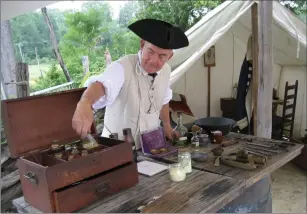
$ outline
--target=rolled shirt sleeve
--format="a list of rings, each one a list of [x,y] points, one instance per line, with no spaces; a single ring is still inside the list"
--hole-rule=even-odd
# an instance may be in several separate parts
[[[97,110],[105,107],[112,104],[114,102],[118,95],[124,83],[124,69],[122,65],[119,63],[115,62],[106,68],[106,69],[102,74],[93,76],[91,77],[86,81],[84,85],[85,87],[89,87],[92,83],[97,82],[99,82],[103,84],[105,89],[105,95],[103,96],[92,105],[93,109]]]
[[[170,87],[170,85],[169,85],[166,92],[164,99],[163,105],[170,103],[169,102],[172,98],[172,89]]]

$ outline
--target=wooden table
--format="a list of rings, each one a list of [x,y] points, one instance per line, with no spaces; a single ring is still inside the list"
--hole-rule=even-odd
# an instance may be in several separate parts
[[[203,163],[192,162],[193,172],[187,176],[185,181],[178,183],[172,182],[169,178],[168,172],[166,171],[152,177],[146,177],[139,174],[139,183],[135,186],[129,189],[113,195],[97,202],[79,211],[80,212],[93,212],[97,213],[106,212],[136,212],[140,206],[145,206],[141,212],[165,212],[188,212],[192,213],[203,212],[215,212],[222,208],[241,194],[250,186],[288,162],[300,154],[304,145],[297,144],[287,152],[272,157],[266,165],[254,170],[249,171],[224,165],[215,168],[214,164],[215,158],[210,150],[219,145],[209,144],[209,146],[201,149],[209,154],[209,159]],[[235,137],[240,139],[239,143],[225,148],[224,154],[230,153],[234,151],[249,139],[259,140],[263,139],[252,136],[231,133],[228,137]],[[13,203],[20,213],[24,213],[41,212],[26,203],[23,197],[13,200]],[[177,161],[177,154],[175,156],[164,158],[163,161],[172,163]],[[149,204],[155,197],[161,197]]]
[[[170,181],[168,171],[162,172],[154,176],[150,177],[139,175],[139,182],[136,186],[113,195],[95,203],[77,212],[82,212],[101,213],[110,212],[114,213],[131,212],[135,213],[140,206],[145,206],[142,210],[142,212],[174,212],[188,212],[192,213],[205,212],[215,212],[220,209],[239,195],[244,191],[244,182],[220,175],[198,170],[193,170],[184,181],[178,183]],[[12,201],[19,213],[41,213],[40,211],[26,203],[23,197],[16,199]],[[153,201],[153,199],[157,197],[160,197],[157,199]],[[147,204],[152,201],[153,202],[148,205]]]
[[[293,147],[289,147],[289,151],[271,157],[265,165],[258,168],[254,170],[245,170],[221,164],[217,168],[214,164],[216,158],[211,151],[214,148],[220,146],[217,144],[210,144],[206,147],[200,147],[200,151],[208,153],[209,157],[206,162],[198,162],[192,161],[192,167],[199,170],[213,173],[221,175],[230,177],[234,179],[244,181],[247,189],[253,184],[257,182],[264,177],[269,175],[276,170],[293,159],[300,154],[304,145],[297,144]],[[228,147],[224,147],[223,155],[228,154],[234,152],[250,139],[258,141],[268,141],[268,139],[261,138],[257,138],[253,136],[234,133],[230,133],[229,138],[235,138],[239,140],[239,143]],[[177,162],[178,158],[177,155],[174,155],[161,159],[161,161],[170,162]],[[185,148],[185,150],[193,151],[192,147]],[[277,140],[269,140],[273,142]]]

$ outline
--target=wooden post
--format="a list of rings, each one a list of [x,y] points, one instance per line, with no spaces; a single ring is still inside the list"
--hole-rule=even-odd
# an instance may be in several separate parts
[[[4,78],[1,70],[0,74],[0,78],[1,90],[1,96],[5,101],[8,97],[8,94],[6,88],[4,86]]]
[[[15,69],[16,63],[15,53],[12,36],[11,29],[11,25],[8,19],[7,21],[5,21],[1,22],[1,79],[7,98],[16,98],[17,94],[17,92],[16,85],[7,85],[4,83],[12,81],[16,81],[16,73]]]
[[[212,67],[216,66],[215,57],[215,46],[211,46],[206,52],[204,56],[204,66],[207,67],[208,67],[208,90],[207,94],[208,98],[207,101],[208,99],[207,113],[207,117],[210,117],[211,97],[211,67]]]
[[[46,23],[48,26],[50,34],[50,39],[52,43],[52,45],[53,51],[61,67],[68,82],[71,82],[72,80],[70,76],[69,72],[66,67],[62,58],[60,51],[58,47],[58,43],[56,37],[53,26],[51,22],[47,13],[47,11],[46,7],[45,7],[41,9],[43,15]]]
[[[106,48],[105,55],[106,64],[107,66],[111,64],[112,62],[112,58],[108,48]],[[125,48],[125,54],[126,52],[126,46]]]
[[[21,58],[22,62],[24,62],[24,56],[22,52],[21,45],[21,43],[16,44],[18,45]]]
[[[17,96],[18,98],[25,97],[29,96],[29,78],[28,65],[24,63],[17,63],[16,68],[16,72]]]
[[[255,3],[252,7],[252,39],[253,61],[252,59],[253,66],[252,89],[253,101],[254,131],[254,135],[261,137],[271,138],[272,122],[272,91],[273,87],[272,80],[272,66],[273,62],[272,53],[272,11],[273,5],[272,1],[259,1],[259,3]]]
[[[88,56],[83,56],[82,58],[82,62],[84,73],[84,77],[89,71],[89,60]]]
[[[36,58],[39,70],[41,74],[41,77],[43,77],[43,75],[42,71],[40,67],[38,56],[37,52],[37,48],[35,47]]]

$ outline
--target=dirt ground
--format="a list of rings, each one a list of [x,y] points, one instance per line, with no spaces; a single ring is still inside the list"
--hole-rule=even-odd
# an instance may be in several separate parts
[[[289,163],[271,174],[272,182],[272,197],[273,213],[306,213],[307,201],[306,195],[307,195],[306,189],[307,189],[306,185],[307,181],[307,172],[293,164]]]

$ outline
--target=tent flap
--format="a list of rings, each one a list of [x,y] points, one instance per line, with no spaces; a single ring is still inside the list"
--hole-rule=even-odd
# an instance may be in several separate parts
[[[250,17],[252,5],[257,2],[250,0],[248,1],[227,1],[222,4],[210,12],[190,29],[186,33],[190,42],[190,46],[175,51],[173,57],[169,62],[170,66],[174,69],[171,75],[171,85],[175,82],[213,45],[225,34],[229,31],[229,30],[236,22],[241,23],[251,34],[251,21]],[[293,15],[278,2],[273,1],[273,38],[274,60],[278,65],[299,66],[306,65],[306,24]]]

